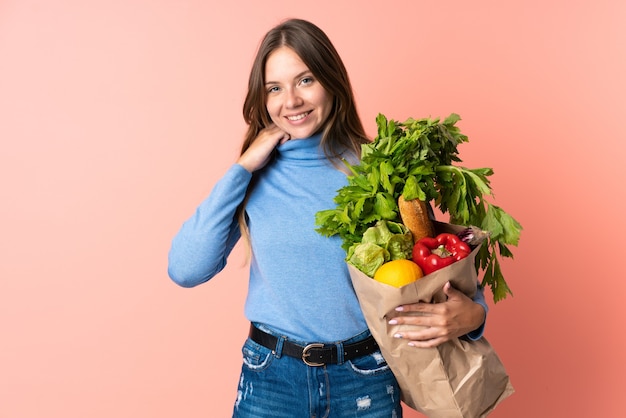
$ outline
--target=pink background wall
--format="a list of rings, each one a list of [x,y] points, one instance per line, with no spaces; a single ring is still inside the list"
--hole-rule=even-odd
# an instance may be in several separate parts
[[[486,334],[507,367],[517,392],[494,411],[493,417],[621,417],[626,369],[624,331],[626,281],[623,274],[625,217],[622,212],[626,54],[626,3],[620,0],[572,1],[395,1],[377,2],[321,0],[312,3],[274,0],[250,1],[59,0],[55,1],[4,0],[0,2],[0,364],[0,418],[230,417],[240,365],[240,346],[248,327],[241,310],[247,282],[243,250],[238,247],[226,272],[208,284],[191,290],[177,287],[166,277],[167,253],[172,236],[236,156],[244,128],[240,112],[251,60],[262,33],[285,17],[304,17],[317,23],[332,37],[349,70],[367,129],[373,135],[378,111],[394,119],[461,114],[460,126],[471,139],[460,151],[467,167],[493,166],[496,201],[526,227],[514,261],[504,263],[506,278],[516,295],[492,307]]]

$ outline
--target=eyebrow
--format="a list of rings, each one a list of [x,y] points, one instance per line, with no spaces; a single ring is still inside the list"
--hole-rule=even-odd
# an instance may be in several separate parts
[[[295,76],[294,79],[298,79],[307,74],[312,74],[312,72],[311,71],[307,69],[308,70],[303,71]],[[279,82],[275,81],[267,81],[266,80],[265,85],[272,84],[280,84]]]

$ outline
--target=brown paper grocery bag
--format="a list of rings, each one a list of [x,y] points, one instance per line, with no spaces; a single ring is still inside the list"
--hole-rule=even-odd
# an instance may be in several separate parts
[[[478,248],[471,255],[443,269],[434,272],[406,286],[398,288],[375,281],[351,265],[348,266],[353,284],[370,330],[380,346],[383,355],[397,379],[401,389],[402,399],[407,405],[431,418],[478,418],[487,416],[499,403],[514,392],[508,374],[493,348],[484,337],[477,341],[458,339],[444,343],[435,348],[417,348],[406,345],[408,341],[392,337],[398,332],[415,326],[401,325],[389,325],[388,321],[398,313],[394,309],[400,305],[419,301],[428,302],[444,301],[443,285],[448,281],[455,287],[471,297],[476,293],[477,277],[474,261]],[[457,232],[458,226],[437,223],[438,231]]]

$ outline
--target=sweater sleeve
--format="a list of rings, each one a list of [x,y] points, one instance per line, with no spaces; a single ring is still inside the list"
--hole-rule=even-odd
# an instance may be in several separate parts
[[[486,320],[487,314],[489,309],[484,296],[484,292],[482,286],[477,285],[477,291],[473,298],[474,302],[480,304],[484,308],[485,312],[485,318],[483,322],[480,327],[473,331],[467,334],[467,337],[471,340],[475,341],[480,339],[483,335],[485,327]]]
[[[191,217],[183,223],[178,233],[174,236],[168,256],[168,274],[173,281],[183,287],[193,287],[205,282],[212,278],[224,268],[230,253],[241,236],[239,226],[235,215],[238,207],[243,200],[252,176],[242,165],[234,164],[216,184],[210,194],[199,206]]]

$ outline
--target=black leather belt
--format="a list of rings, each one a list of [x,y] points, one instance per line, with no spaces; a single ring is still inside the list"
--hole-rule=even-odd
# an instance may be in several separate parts
[[[337,345],[330,344],[314,343],[303,346],[295,344],[285,339],[282,346],[282,353],[291,357],[299,358],[306,364],[310,366],[322,366],[326,364],[337,364],[339,357],[337,351]],[[378,345],[372,336],[370,336],[364,340],[355,343],[343,344],[343,360],[346,361],[365,355],[370,354],[378,350]],[[272,350],[276,349],[278,338],[255,327],[251,326],[249,335],[252,340],[261,345]]]

